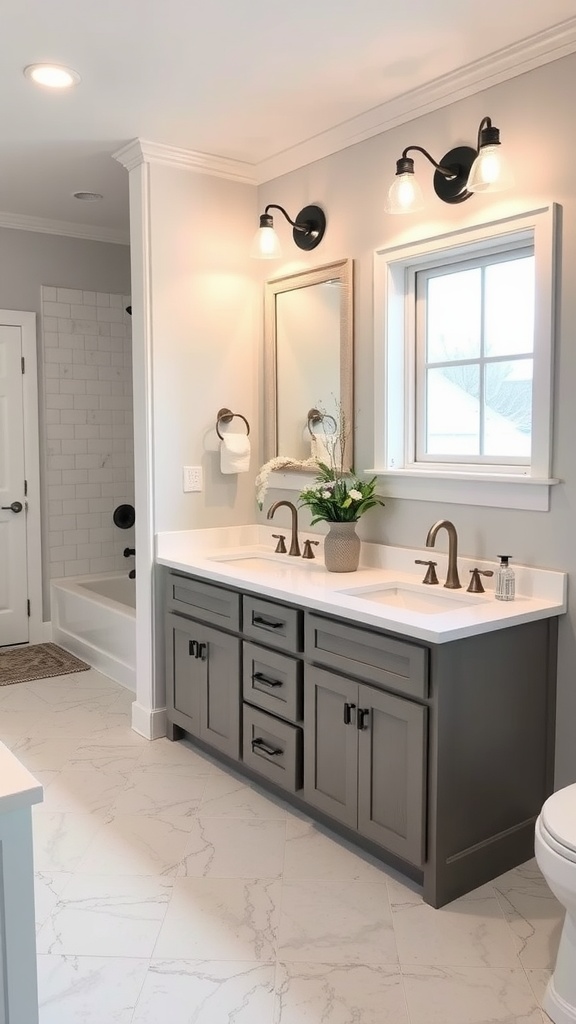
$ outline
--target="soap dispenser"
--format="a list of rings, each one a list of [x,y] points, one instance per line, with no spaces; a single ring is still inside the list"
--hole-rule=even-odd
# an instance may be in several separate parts
[[[496,573],[495,586],[495,599],[503,601],[510,601],[514,600],[515,594],[515,575],[514,570],[509,566],[510,555],[499,555],[500,561],[500,565]]]

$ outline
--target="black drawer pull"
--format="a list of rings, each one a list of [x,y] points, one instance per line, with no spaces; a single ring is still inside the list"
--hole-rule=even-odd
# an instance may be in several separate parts
[[[369,715],[369,709],[364,709],[358,708],[357,715],[357,729],[360,731],[365,728],[365,720]]]
[[[252,750],[255,752],[261,752],[269,756],[277,756],[284,753],[283,749],[279,748],[273,748],[262,739],[261,738],[257,738],[251,741]]]
[[[253,615],[252,620],[253,625],[261,626],[265,628],[274,629],[278,629],[282,628],[286,624],[282,621],[274,620],[269,620],[264,618],[260,616]]]
[[[198,652],[197,657],[202,661],[206,660],[208,647],[207,643],[198,643]]]
[[[198,641],[192,639],[189,643],[189,654],[191,657],[198,658]]]
[[[259,682],[266,686],[274,688],[275,687],[282,687],[284,682],[272,679],[266,676],[262,672],[257,672],[252,675],[253,682]]]
[[[351,713],[353,709],[355,709],[356,705],[352,703],[345,702],[344,707],[343,720],[345,725],[350,724],[351,720]]]

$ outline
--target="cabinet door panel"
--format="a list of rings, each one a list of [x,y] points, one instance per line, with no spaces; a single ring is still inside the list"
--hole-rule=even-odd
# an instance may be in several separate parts
[[[200,735],[203,740],[232,757],[238,759],[240,754],[240,701],[241,697],[240,672],[240,640],[202,625],[199,630],[201,644],[206,645],[200,649],[200,662],[204,667],[204,690],[201,703],[201,726]]]
[[[200,736],[200,707],[204,685],[205,665],[193,656],[203,628],[199,624],[182,619],[174,615],[167,615],[167,701],[168,711],[173,709],[187,717],[186,728],[193,735]]]
[[[357,823],[357,738],[354,712],[350,712],[350,723],[345,725],[345,704],[356,705],[358,685],[343,677],[313,667],[306,670],[305,693],[305,757],[304,790],[305,799],[336,819],[355,828]]]
[[[411,863],[422,865],[424,858],[424,830],[426,742],[427,708],[360,684],[359,689],[359,706],[365,713],[365,727],[358,732],[359,750],[358,754],[359,770],[358,824],[359,832]]]

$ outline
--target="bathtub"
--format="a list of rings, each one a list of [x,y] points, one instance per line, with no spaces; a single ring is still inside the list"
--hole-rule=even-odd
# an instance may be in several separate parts
[[[129,579],[126,573],[105,573],[97,575],[82,576],[53,580],[51,586],[52,633],[53,641],[129,689],[136,691],[136,637],[135,582]]]

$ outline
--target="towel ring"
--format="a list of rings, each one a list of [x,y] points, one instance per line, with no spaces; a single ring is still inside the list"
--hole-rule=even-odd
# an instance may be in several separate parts
[[[307,417],[307,422],[308,430],[312,438],[316,436],[311,426],[322,423],[326,420],[330,420],[333,424],[332,434],[336,434],[337,430],[337,423],[335,418],[329,414],[321,413],[316,407],[309,410]]]
[[[222,408],[217,412],[216,431],[219,438],[223,441],[223,436],[220,432],[219,427],[220,422],[229,423],[235,417],[240,418],[245,424],[248,437],[250,433],[250,426],[248,420],[242,414],[234,413],[230,410],[226,408]]]

